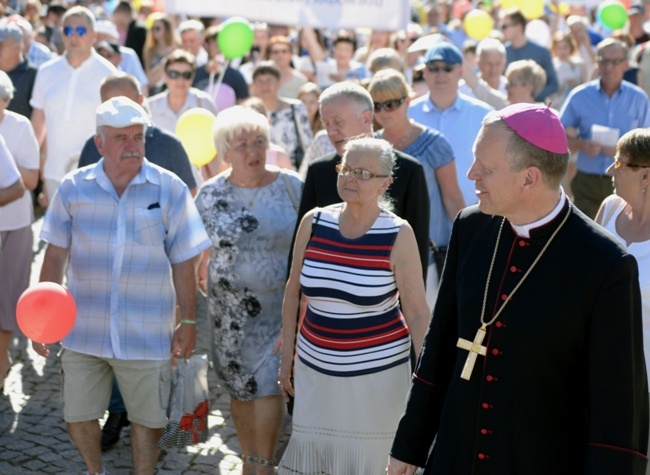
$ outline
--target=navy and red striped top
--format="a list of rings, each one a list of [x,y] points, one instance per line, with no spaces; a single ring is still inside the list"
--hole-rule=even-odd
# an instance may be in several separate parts
[[[314,231],[306,250],[300,280],[302,291],[308,300],[307,312],[301,328],[298,343],[298,356],[304,364],[322,373],[335,376],[347,377],[375,373],[403,363],[409,360],[410,338],[406,323],[400,311],[395,276],[390,266],[390,254],[399,230],[405,221],[393,214],[383,210],[365,235],[357,239],[347,239],[339,232],[339,219],[343,204],[336,204],[317,210],[312,224]]]

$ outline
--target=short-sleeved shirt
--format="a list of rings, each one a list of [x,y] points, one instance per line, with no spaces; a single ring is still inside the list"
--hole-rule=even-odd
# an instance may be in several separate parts
[[[192,108],[200,107],[208,110],[216,116],[218,112],[215,102],[209,94],[195,88],[189,89],[185,103],[178,113],[174,112],[169,106],[168,97],[169,91],[165,91],[149,98],[147,103],[151,112],[151,117],[154,125],[174,134],[178,120],[183,113]]]
[[[77,303],[77,319],[73,330],[63,341],[63,347],[78,352],[102,357],[123,359],[164,360],[170,357],[175,320],[176,294],[172,278],[172,265],[191,259],[211,245],[198,212],[187,187],[173,174],[145,160],[139,173],[119,197],[105,172],[103,159],[94,166],[82,168],[67,175],[62,181],[44,219],[41,238],[51,244],[71,250],[67,274],[68,288]]]
[[[412,102],[408,110],[408,116],[419,123],[442,133],[450,144],[454,153],[459,185],[467,206],[478,203],[474,182],[467,177],[467,173],[473,161],[473,144],[481,127],[482,121],[486,114],[493,109],[490,105],[478,100],[459,93],[453,105],[444,110],[439,110],[431,100],[429,93]]]
[[[403,151],[417,159],[423,165],[429,194],[430,208],[429,237],[439,246],[447,246],[451,233],[452,224],[444,205],[439,185],[435,174],[436,170],[454,161],[454,153],[449,143],[442,134],[432,129],[428,128],[420,134],[414,142],[407,147]]]
[[[79,156],[87,138],[95,132],[96,116],[96,109],[101,104],[100,89],[101,82],[107,75],[118,72],[116,68],[93,50],[90,56],[78,68],[72,68],[65,54],[41,66],[37,74],[30,106],[44,111],[46,124],[47,155],[43,173],[43,177],[50,180],[60,181],[66,173],[76,168]]]
[[[174,135],[154,126],[147,128],[145,135],[145,156],[150,162],[176,174],[190,189],[194,189],[197,185],[188,156],[179,139]],[[79,162],[79,168],[96,163],[101,159],[101,155],[98,150],[93,137],[88,139],[82,150]]]
[[[650,127],[650,103],[644,90],[623,80],[617,91],[610,98],[601,88],[600,80],[596,79],[578,87],[572,90],[563,105],[560,115],[564,127],[573,127],[578,129],[580,139],[592,139],[592,126],[596,124],[619,130],[619,138],[624,134],[633,129]],[[577,157],[577,169],[582,173],[604,175],[607,169],[613,162],[613,158],[602,153],[593,157],[580,150]]]
[[[45,63],[50,60],[57,57],[49,48],[42,44],[34,40],[30,42],[30,47],[28,51],[27,56],[28,61],[38,68]]]
[[[37,140],[33,129],[30,120],[19,114],[6,110],[3,118],[0,122],[0,135],[5,138],[5,144],[17,166],[29,170],[38,170],[40,163],[40,152]],[[33,206],[31,193],[25,192],[23,196],[12,202],[0,207],[0,231],[7,231],[20,229],[31,225],[33,216]]]
[[[0,188],[6,188],[12,185],[21,178],[17,167],[5,143],[4,139],[0,134]]]
[[[119,69],[134,76],[142,88],[148,85],[148,79],[136,51],[128,47],[120,46],[119,48],[122,59],[119,65]]]

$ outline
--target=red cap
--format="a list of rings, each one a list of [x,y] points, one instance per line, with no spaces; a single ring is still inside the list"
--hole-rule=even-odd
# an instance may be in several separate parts
[[[564,154],[568,152],[568,145],[565,130],[558,116],[548,107],[526,103],[518,103],[509,106],[499,111],[499,115],[504,122],[518,135],[523,139],[541,149],[558,154]]]

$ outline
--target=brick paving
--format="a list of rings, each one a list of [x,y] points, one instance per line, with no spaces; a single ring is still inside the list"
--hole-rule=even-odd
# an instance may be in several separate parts
[[[85,474],[85,466],[79,453],[72,444],[63,420],[60,387],[60,363],[54,350],[46,360],[36,354],[23,336],[14,336],[11,348],[11,355],[14,362],[0,398],[0,475],[53,474]],[[225,390],[219,386],[212,369],[209,374],[210,410],[208,424],[210,429],[208,442],[181,449],[171,449],[163,452],[157,466],[157,475],[229,474],[241,474],[240,445],[230,416],[229,396]],[[133,473],[131,461],[129,433],[130,427],[125,427],[119,442],[103,454],[103,461],[113,475],[125,475]],[[209,353],[209,329],[205,313],[199,312],[197,330],[197,353]],[[38,239],[41,221],[37,220],[33,227],[35,239],[32,283],[37,282],[45,246]],[[290,429],[290,418],[286,416],[278,454],[280,454],[288,441]]]

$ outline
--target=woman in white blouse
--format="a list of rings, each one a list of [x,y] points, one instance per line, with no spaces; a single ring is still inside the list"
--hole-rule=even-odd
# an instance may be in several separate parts
[[[607,173],[613,176],[616,193],[605,199],[596,217],[596,221],[613,234],[638,261],[642,306],[644,348],[646,360],[646,367],[650,369],[650,186],[650,129],[635,129],[622,136],[617,145],[617,151],[614,163],[607,169]]]
[[[29,286],[32,256],[33,236],[31,226],[33,219],[33,205],[30,192],[26,192],[18,199],[0,207],[0,235],[2,260],[0,262],[0,389],[11,366],[9,351],[12,334],[18,330],[15,314],[16,304],[23,291]],[[14,160],[26,189],[33,190],[38,183],[39,171],[39,148],[34,131],[29,120],[24,116],[5,110],[13,97],[14,88],[10,79],[5,72],[0,71],[0,136],[4,137],[6,149]]]

